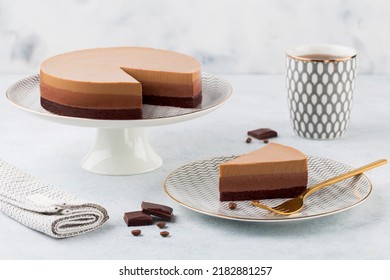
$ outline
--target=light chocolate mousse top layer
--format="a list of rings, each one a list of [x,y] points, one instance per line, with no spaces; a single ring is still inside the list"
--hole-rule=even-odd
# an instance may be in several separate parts
[[[265,147],[241,156],[235,159],[220,164],[220,177],[241,176],[246,176],[270,174],[287,174],[304,172],[307,173],[308,166],[307,165],[307,156],[301,152],[291,147],[275,143],[269,143]]]
[[[201,64],[195,59],[189,56],[175,52],[150,48],[136,47],[118,47],[116,48],[105,48],[91,49],[71,52],[55,56],[46,60],[41,64],[40,75],[41,82],[46,85],[55,88],[79,93],[92,94],[109,94],[142,95],[141,82],[174,84],[180,86],[192,85],[196,83],[200,84],[201,78]],[[189,92],[187,96],[192,96],[197,93]],[[174,96],[174,91],[169,95]]]

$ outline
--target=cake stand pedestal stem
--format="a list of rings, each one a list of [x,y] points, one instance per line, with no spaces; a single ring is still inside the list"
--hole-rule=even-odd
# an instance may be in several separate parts
[[[81,166],[85,169],[97,173],[107,175],[130,175],[148,172],[159,168],[162,164],[162,160],[154,151],[150,145],[143,127],[139,128],[103,128],[98,128],[97,131],[96,141],[92,149],[81,162]]]

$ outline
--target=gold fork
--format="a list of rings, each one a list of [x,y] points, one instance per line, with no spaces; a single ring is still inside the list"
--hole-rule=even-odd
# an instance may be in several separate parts
[[[366,171],[377,167],[385,164],[388,162],[385,158],[380,160],[376,161],[369,164],[340,175],[327,180],[323,182],[313,186],[304,191],[302,194],[295,198],[288,200],[281,204],[277,206],[273,207],[268,206],[260,202],[255,200],[251,202],[254,206],[282,215],[290,215],[299,212],[303,207],[303,203],[305,198],[317,191],[323,188],[338,182],[362,173]]]

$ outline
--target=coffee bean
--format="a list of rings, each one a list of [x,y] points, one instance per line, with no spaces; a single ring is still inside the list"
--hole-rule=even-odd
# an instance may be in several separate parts
[[[263,141],[266,145],[269,141],[268,139],[264,139]]]
[[[246,143],[251,143],[252,142],[252,138],[248,137],[246,140]]]
[[[163,237],[165,237],[169,236],[169,232],[167,231],[164,231],[160,232],[160,235]]]
[[[166,223],[164,222],[159,222],[155,225],[160,228],[161,228],[161,229],[166,227]]]
[[[131,232],[133,236],[139,236],[141,234],[141,230],[132,230]]]
[[[237,205],[237,204],[233,202],[229,202],[228,206],[230,210],[232,210],[236,209]]]

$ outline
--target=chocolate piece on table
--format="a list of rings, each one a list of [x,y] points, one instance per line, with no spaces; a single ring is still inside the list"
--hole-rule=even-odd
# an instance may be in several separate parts
[[[160,232],[160,235],[163,237],[168,237],[169,236],[169,232],[167,231],[164,231]]]
[[[271,129],[267,128],[259,128],[261,129],[251,130],[253,131],[248,131],[248,135],[260,140],[267,139],[275,137],[277,137],[277,132]]]
[[[141,207],[143,212],[147,214],[157,216],[164,219],[169,220],[171,220],[173,215],[173,209],[170,207],[163,205],[154,203],[146,202],[142,202]]]
[[[248,137],[246,140],[246,143],[251,143],[252,142],[252,138]]]
[[[127,226],[134,226],[151,225],[153,222],[152,217],[149,215],[141,211],[136,211],[132,212],[128,212],[124,214],[124,221],[126,222]]]

